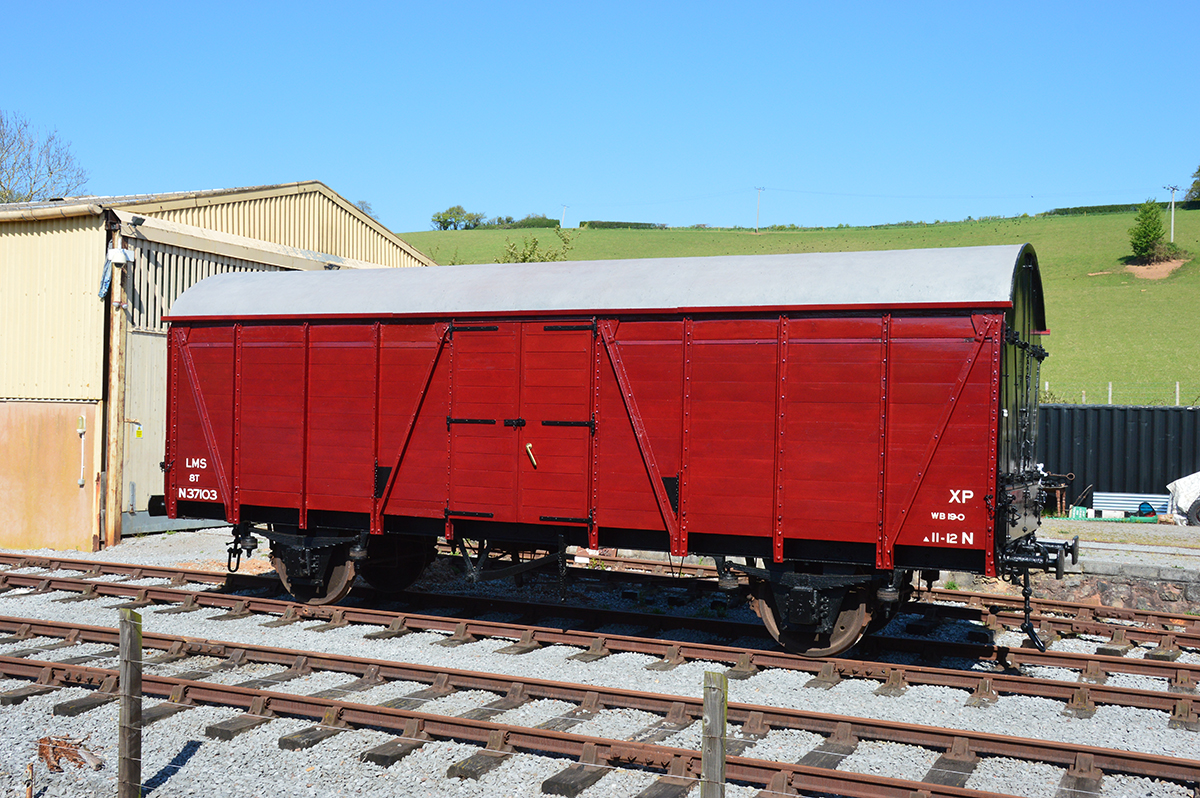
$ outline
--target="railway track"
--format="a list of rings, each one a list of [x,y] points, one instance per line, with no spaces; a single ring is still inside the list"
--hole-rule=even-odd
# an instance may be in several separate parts
[[[388,767],[433,739],[453,739],[487,747],[450,768],[476,777],[518,751],[548,752],[577,760],[543,784],[585,786],[603,777],[605,768],[634,765],[662,772],[663,786],[689,786],[699,775],[697,751],[664,744],[702,717],[701,701],[691,697],[505,676],[308,651],[144,633],[143,647],[158,654],[147,663],[173,669],[173,675],[144,674],[143,695],[165,699],[145,711],[146,726],[204,704],[243,710],[241,714],[207,727],[207,737],[228,741],[279,716],[313,720],[317,725],[279,737],[280,748],[307,748],[354,726],[381,729],[400,736],[361,752],[360,759]],[[728,720],[739,727],[730,734],[729,779],[775,790],[795,788],[855,796],[961,795],[979,764],[991,757],[1055,765],[1063,770],[1060,790],[1096,792],[1104,775],[1117,773],[1187,784],[1200,783],[1200,761],[1075,744],[730,702]],[[54,716],[75,716],[114,701],[117,671],[92,664],[113,657],[120,636],[111,628],[0,618],[0,630],[11,633],[0,646],[25,646],[0,655],[0,676],[32,680],[29,685],[0,693],[0,705],[10,705],[70,687],[91,687],[86,694],[53,703]],[[918,783],[833,770],[865,741],[897,743],[938,752],[936,759]],[[754,760],[753,747],[773,729],[800,730],[824,738],[796,763]],[[652,722],[619,740],[571,732],[603,711],[634,710],[656,716]],[[535,700],[571,704],[534,727],[500,722],[503,714]],[[433,703],[460,690],[492,693],[492,699],[453,718],[433,711]],[[347,677],[348,682],[307,695],[279,692],[280,685],[323,671]],[[409,692],[378,704],[352,699],[389,683],[403,683]],[[217,673],[231,676],[251,665],[276,666],[283,669],[232,684],[211,681]],[[63,654],[92,643],[104,649],[59,661],[32,658]],[[195,669],[189,662],[200,658],[220,661]],[[512,655],[519,657],[535,650],[515,645]]]
[[[769,668],[809,673],[825,684],[847,679],[870,679],[902,689],[916,684],[972,691],[982,703],[997,695],[1021,695],[1061,701],[1072,713],[1087,716],[1099,706],[1129,707],[1171,713],[1174,724],[1190,728],[1200,726],[1200,719],[1191,699],[1200,681],[1200,664],[1161,659],[1102,655],[910,638],[876,636],[865,641],[863,652],[881,659],[804,658],[776,650],[748,650],[742,647],[592,631],[354,607],[312,606],[265,596],[251,596],[73,577],[60,572],[80,564],[70,561],[53,561],[60,568],[51,575],[0,573],[0,589],[40,593],[59,591],[74,593],[64,601],[110,598],[126,599],[132,607],[171,604],[170,613],[195,611],[206,608],[222,610],[221,618],[234,620],[255,615],[270,616],[267,625],[312,624],[314,628],[331,629],[351,625],[369,627],[363,635],[401,636],[415,632],[433,632],[460,644],[491,638],[526,646],[570,646],[591,660],[622,653],[652,656],[651,668],[665,671],[693,661],[724,665],[732,678],[741,678]],[[96,571],[135,580],[151,579],[175,583],[194,576],[198,584],[214,585],[218,574],[174,569],[102,564],[83,576],[97,576]],[[952,657],[990,665],[986,672],[886,661],[887,654],[898,652],[918,653],[927,661],[932,657]],[[1106,684],[1111,676],[1152,677],[1158,690]],[[1076,680],[1030,678],[1021,671],[1035,668],[1053,668],[1071,672]],[[272,581],[240,577],[237,586],[262,589]],[[724,631],[739,635],[752,629],[747,625],[725,622]],[[533,615],[539,607],[509,602],[507,608]],[[662,617],[637,615],[650,618],[662,625]],[[706,618],[701,625],[719,625]],[[628,622],[629,614],[617,616]]]
[[[1041,599],[1032,599],[1033,620],[1045,637],[1080,636],[1108,637],[1113,647],[1133,643],[1151,643],[1168,651],[1175,648],[1200,650],[1200,616]],[[649,580],[649,586],[695,594],[714,586],[717,573],[713,566],[599,555],[576,555],[573,580],[592,579],[602,581],[621,576]],[[37,568],[49,571],[70,570],[99,575],[123,575],[133,578],[143,575],[167,573],[177,585],[192,583],[224,586],[227,591],[279,588],[279,581],[258,577],[174,568],[164,570],[126,564],[0,553],[0,565],[12,570]],[[948,619],[976,622],[993,631],[1016,630],[1023,621],[1023,598],[1013,595],[940,589],[921,590],[920,611],[924,613],[927,627]],[[669,619],[676,627],[697,628],[707,623],[729,634],[763,636],[753,625],[723,625],[719,619],[701,619],[694,624],[678,615]],[[451,594],[424,594],[407,592],[404,599],[426,605],[469,604],[473,598]],[[605,610],[614,618],[613,622],[654,627],[657,619],[648,613],[631,613],[623,618],[614,610]],[[489,596],[487,601],[523,612],[531,611],[528,604],[511,603]],[[571,607],[559,606],[558,614],[572,614]],[[717,601],[727,601],[718,594]]]
[[[1047,640],[1065,636],[1089,636],[1108,639],[1105,650],[1128,650],[1133,644],[1152,643],[1166,658],[1175,659],[1180,649],[1200,649],[1200,619],[1193,616],[1065,602],[1037,601],[1034,620]],[[35,568],[51,572],[69,570],[97,576],[123,575],[128,578],[158,575],[181,587],[189,583],[221,586],[227,591],[247,591],[280,592],[280,583],[273,577],[252,577],[183,569],[155,569],[139,566],[59,558],[30,558],[0,553],[0,563],[12,570]],[[954,620],[978,623],[995,633],[1018,628],[1023,620],[1020,597],[958,591],[934,590],[925,593],[932,600],[916,604],[925,615],[919,626],[930,632],[939,622]],[[757,623],[738,623],[710,617],[704,618],[604,609],[608,622],[652,629],[671,627],[705,630],[724,637],[763,638],[765,647],[773,647]],[[494,608],[518,614],[552,614],[582,618],[596,615],[596,606],[536,605],[489,596],[486,600]],[[472,606],[480,599],[461,594],[405,592],[405,603],[415,606]],[[608,558],[605,563],[622,563],[653,580],[652,587],[664,584],[678,595],[680,587],[675,577],[662,577],[649,573],[660,561]],[[681,588],[694,596],[707,579],[697,575]],[[603,580],[611,571],[583,567],[577,571]],[[714,602],[724,609],[729,600],[719,593]],[[705,571],[705,566],[687,566],[698,574]],[[715,569],[706,569],[715,577]]]
[[[398,637],[391,638],[396,645],[406,646],[394,659],[420,659],[422,650],[448,652],[434,664],[426,666],[441,671],[458,671],[457,666],[447,666],[447,661],[463,665],[478,657],[476,652],[496,650],[521,642],[541,645],[542,649],[533,649],[527,655],[501,658],[512,662],[512,666],[493,668],[491,678],[501,684],[486,692],[487,697],[469,709],[479,709],[487,704],[508,699],[512,684],[517,681],[525,685],[525,691],[529,688],[528,682],[538,681],[527,677],[531,668],[521,664],[536,658],[552,656],[556,646],[568,645],[572,648],[565,655],[571,657],[586,653],[590,647],[593,654],[602,654],[608,650],[609,656],[600,658],[605,662],[620,660],[624,657],[637,657],[630,675],[616,679],[619,685],[639,684],[671,675],[671,668],[681,675],[686,673],[697,674],[699,668],[711,669],[710,665],[700,663],[719,663],[740,675],[749,675],[753,678],[736,683],[737,687],[732,689],[734,704],[741,706],[765,706],[777,704],[777,696],[787,694],[791,686],[797,686],[805,696],[813,696],[804,703],[818,706],[826,702],[818,696],[835,697],[846,690],[858,690],[867,689],[870,693],[879,688],[898,693],[889,698],[871,696],[885,711],[888,705],[899,708],[911,696],[925,691],[951,687],[959,690],[974,691],[975,695],[960,693],[950,699],[953,704],[978,703],[978,709],[971,711],[982,713],[980,717],[1004,717],[1004,702],[1022,696],[1040,696],[1046,698],[1053,698],[1060,708],[1057,712],[1073,713],[1084,718],[1092,711],[1098,711],[1102,716],[1108,706],[1114,710],[1139,712],[1152,711],[1162,720],[1148,720],[1155,725],[1166,725],[1166,713],[1174,711],[1176,715],[1174,725],[1183,729],[1175,733],[1191,736],[1190,732],[1182,730],[1189,727],[1190,705],[1187,712],[1179,712],[1180,703],[1192,701],[1190,696],[1171,693],[1164,679],[1161,690],[1142,690],[1125,687],[1076,681],[1070,676],[1061,681],[1032,678],[1020,675],[1016,666],[1007,670],[1002,669],[1001,661],[996,659],[988,660],[984,663],[987,667],[997,669],[990,673],[970,673],[952,668],[942,668],[931,665],[921,665],[858,661],[846,659],[834,659],[816,662],[799,658],[773,651],[758,651],[681,641],[645,639],[626,635],[616,635],[606,636],[593,630],[577,630],[542,628],[531,628],[521,623],[489,624],[476,621],[465,621],[452,617],[425,615],[414,613],[385,613],[381,611],[355,607],[323,608],[313,608],[265,596],[258,596],[253,593],[269,593],[268,582],[239,578],[225,588],[247,591],[246,595],[218,593],[213,590],[224,584],[224,575],[204,572],[193,572],[194,580],[188,583],[186,575],[176,575],[172,569],[162,570],[152,569],[144,566],[136,567],[57,561],[58,571],[32,571],[39,565],[29,560],[23,569],[12,569],[0,575],[10,580],[8,584],[12,589],[0,595],[0,608],[7,607],[14,608],[7,615],[17,615],[17,608],[26,605],[25,598],[34,603],[58,605],[58,599],[72,599],[93,596],[93,600],[72,602],[66,606],[78,609],[78,616],[97,615],[111,617],[111,605],[117,602],[143,602],[149,600],[153,603],[144,605],[148,629],[157,623],[160,612],[169,613],[162,616],[163,622],[169,621],[172,625],[179,624],[184,634],[191,634],[188,630],[199,627],[189,625],[192,620],[213,615],[215,611],[230,618],[231,624],[210,624],[232,630],[240,629],[239,638],[254,639],[262,633],[255,631],[264,620],[254,617],[257,612],[270,616],[264,623],[271,624],[286,620],[296,622],[287,624],[286,629],[306,629],[315,626],[328,628],[328,637],[338,637],[339,642],[330,641],[330,646],[337,651],[355,651],[361,646],[352,640],[362,640],[364,633],[400,633]],[[801,761],[810,753],[817,757],[833,751],[833,759],[851,763],[865,751],[876,751],[881,746],[897,746],[880,736],[882,732],[871,732],[865,729],[859,734],[854,723],[858,720],[870,720],[857,711],[850,712],[842,711],[830,711],[830,715],[841,715],[847,719],[839,722],[850,723],[850,728],[839,735],[837,725],[822,731],[807,732],[779,721],[775,724],[767,723],[777,734],[785,733],[821,735],[802,751],[796,750],[796,756],[770,755],[762,758],[782,760],[796,766],[785,773],[777,768],[770,777],[777,787],[785,787],[785,781],[793,788],[799,783],[807,792],[813,784],[825,784],[812,779],[824,775],[819,768],[816,774],[805,774],[800,766]],[[1131,776],[1123,775],[1128,770],[1136,770],[1136,765],[1125,770],[1118,768],[1107,770],[1095,767],[1094,751],[1083,751],[1077,744],[1064,746],[1065,750],[1074,751],[1076,758],[1067,763],[1065,758],[1070,754],[1059,753],[1054,765],[1040,764],[1029,758],[1011,760],[1018,763],[1018,768],[1049,769],[1057,789],[1069,786],[1065,780],[1069,777],[1076,780],[1073,784],[1084,792],[1097,792],[1096,783],[1085,781],[1092,776],[1107,772],[1103,784],[1118,784],[1113,779],[1135,778],[1150,779],[1154,776]],[[1009,757],[980,752],[970,746],[971,735],[978,734],[977,730],[969,728],[961,730],[967,734],[959,734],[960,728],[940,729],[942,735],[950,734],[950,740],[947,744],[944,737],[935,745],[931,743],[929,748],[919,749],[926,752],[922,773],[906,772],[910,780],[903,786],[911,790],[928,790],[920,785],[921,780],[927,777],[937,761],[948,753],[953,754],[957,744],[959,753],[967,752],[962,758],[969,760],[975,756],[976,769],[971,771],[977,783],[990,768],[998,767],[997,763],[1010,761]],[[280,718],[267,724],[266,728],[280,727],[283,729],[268,740],[265,730],[254,738],[257,751],[265,744],[275,750],[278,746],[278,738],[315,726],[320,727],[325,714],[317,715],[318,707],[314,706],[309,714],[303,716],[304,720],[299,720],[301,716],[278,713]],[[294,648],[282,649],[284,658],[291,654],[291,658],[273,665],[259,662],[260,673],[237,674],[237,669],[231,668],[226,672],[220,669],[229,657],[206,664],[201,663],[195,670],[219,668],[212,679],[234,679],[244,675],[256,678],[269,678],[281,671],[288,671],[296,662],[295,657],[313,648],[312,644]],[[444,756],[447,750],[457,751],[454,762],[446,763],[446,767],[469,759],[477,753],[486,758],[508,752],[498,751],[494,744],[491,754],[483,754],[476,748],[460,750],[454,747],[462,744],[446,741],[466,738],[432,735],[433,739],[423,745],[414,756],[420,757],[426,748],[440,750]],[[683,784],[690,784],[687,779],[692,767],[682,754],[667,752],[671,754],[671,760],[660,758],[656,779],[668,780],[674,779]],[[1122,673],[1125,668],[1160,667],[1159,674],[1167,674],[1180,669],[1171,667],[1171,663],[1158,663],[1115,657],[1111,659],[1128,661],[1106,664],[1115,668],[1115,673]],[[93,656],[99,652],[92,650],[90,654],[77,639],[75,645],[64,646],[62,651],[46,655],[28,655],[41,660],[47,657],[63,657],[66,665],[77,656]],[[32,626],[21,632],[21,623],[34,623],[33,619],[12,617],[0,629],[13,635],[27,636],[36,630]],[[49,645],[65,642],[63,638],[44,638],[30,637],[23,641],[11,643],[9,653],[12,648],[36,648],[40,642]],[[663,749],[674,749],[687,752],[688,756],[695,757],[695,750],[690,743],[683,744],[684,738],[675,741],[668,739],[653,743]],[[610,765],[582,765],[579,756],[592,757],[596,754],[586,753],[577,754],[572,751],[561,756],[569,757],[579,771],[589,767],[604,767],[621,764],[619,758],[606,760]],[[1003,728],[1006,724],[1003,720],[988,721],[988,732],[1004,738],[1002,731],[1006,733],[1016,729]],[[1011,657],[1035,657],[1038,653],[1032,650],[1006,649],[1010,656],[1002,661],[1011,666]],[[468,641],[472,638],[478,639],[478,645],[454,648],[445,648],[431,643]],[[272,687],[265,688],[267,692],[278,693],[287,689],[288,685],[300,683],[304,677],[297,677],[296,681],[274,682]],[[553,767],[555,772],[547,772],[543,780],[548,779],[560,770],[566,770],[564,761],[543,763],[543,767]],[[455,690],[459,691],[445,700],[452,701],[472,694],[472,689],[465,684]],[[837,787],[827,783],[824,791],[855,794],[853,785]],[[411,693],[433,688],[433,682],[413,680]],[[348,672],[340,677],[342,687],[363,677],[358,672]],[[631,674],[646,665],[657,666],[664,670],[658,671],[641,671],[649,674],[641,680]],[[616,745],[618,751],[625,750],[619,747],[627,744],[629,740],[608,740],[609,749],[601,749],[601,753],[607,755],[611,753],[611,746]],[[664,693],[675,704],[687,707],[695,704],[694,700],[681,701],[679,695]],[[1164,793],[1152,792],[1152,794],[1181,794],[1178,790],[1186,791],[1184,781],[1171,781],[1172,789],[1178,791]],[[340,699],[350,705],[364,701],[360,695],[344,695]],[[883,765],[883,772],[893,774],[905,772],[900,765]],[[763,694],[746,694],[746,686],[762,684]],[[225,634],[209,632],[196,632],[196,636],[228,639]],[[520,707],[530,707],[541,701],[550,701],[559,699],[536,698],[523,702]],[[804,688],[809,682],[815,687],[834,683],[834,688],[829,691]],[[535,749],[516,746],[512,756],[528,757],[532,755],[520,752]],[[646,722],[641,728],[631,730],[630,736],[636,736],[636,732],[658,722],[647,717]],[[655,719],[664,719],[672,715],[669,707],[655,715]],[[110,643],[100,640],[86,645],[93,647],[111,647]],[[1088,765],[1087,758],[1079,759],[1079,753],[1093,754],[1092,765]],[[1078,720],[1070,722],[1083,723],[1112,723],[1098,718],[1093,721]],[[1075,739],[1072,733],[1062,734],[1055,732],[1058,737],[1068,740]],[[617,769],[605,772],[624,774],[632,772],[617,766]],[[927,619],[919,616],[909,616],[911,622],[919,623]],[[79,579],[91,567],[97,567],[87,579]],[[563,708],[557,715],[573,711],[580,704],[572,704],[572,709]],[[206,611],[180,612],[194,607],[202,610],[207,606],[212,607]],[[97,663],[93,660],[90,665],[86,662],[76,663],[83,667],[96,667]],[[754,752],[744,749],[739,756],[745,757],[752,756]],[[954,743],[955,736],[969,741],[965,748],[962,742]],[[1087,665],[1074,660],[1075,668],[1087,669]],[[585,687],[611,688],[611,685],[593,685],[589,682]],[[373,746],[364,746],[362,750],[387,741],[371,739]],[[620,781],[624,776],[610,775],[604,778]],[[686,711],[683,715],[675,714],[679,720],[692,717]],[[598,638],[604,638],[597,652],[594,645]],[[694,678],[695,684],[690,685],[694,694],[700,681]],[[587,670],[572,670],[571,675],[588,673]],[[761,781],[750,779],[744,783],[760,785]],[[446,659],[446,655],[453,656],[458,652],[464,653],[454,659]],[[196,698],[191,705],[202,705],[206,703]],[[326,635],[313,635],[306,632],[308,640]],[[1114,747],[1110,745],[1089,746],[1095,749]],[[789,709],[777,707],[769,708],[787,713]],[[634,795],[638,790],[622,793],[619,788],[616,793]],[[943,770],[953,770],[946,761],[943,765]],[[298,724],[307,724],[302,728],[289,728],[289,723],[294,727]],[[958,623],[953,619],[943,619],[943,623]],[[506,716],[492,722],[501,722],[512,718]],[[518,614],[524,614],[514,605],[511,609]],[[653,756],[665,755],[664,751],[655,751]],[[240,642],[223,644],[244,647]],[[749,723],[750,718],[739,719],[742,724]],[[349,734],[339,737],[343,740],[351,740]],[[871,723],[888,720],[888,718],[877,718]],[[672,762],[676,773],[680,775],[671,776]],[[753,794],[753,792],[735,793],[739,796]],[[81,583],[91,583],[91,594],[87,593],[89,586]],[[270,672],[262,673],[261,668],[271,668]],[[781,683],[788,688],[779,693]],[[1174,759],[1189,759],[1189,756],[1178,756]],[[185,583],[191,586],[190,590],[178,583]],[[434,601],[444,601],[443,597],[434,597]],[[760,775],[764,779],[768,776],[764,770]],[[68,573],[68,569],[78,571],[73,575]],[[1189,689],[1184,683],[1179,686],[1185,690]],[[529,614],[535,613],[535,608],[529,608]],[[39,675],[46,673],[44,668],[38,671]],[[339,685],[326,685],[325,690]],[[837,755],[837,750],[850,752]],[[1185,666],[1183,671],[1195,673]],[[988,649],[990,647],[981,645],[976,648]],[[446,769],[441,768],[439,779]],[[664,787],[672,782],[663,781]],[[180,718],[185,717],[188,713],[181,713]],[[927,642],[923,649],[928,650],[929,646]],[[330,741],[326,746],[337,745]],[[839,684],[838,679],[849,684]],[[1071,700],[1080,698],[1081,690],[1083,700]],[[938,725],[948,725],[939,720]],[[752,724],[749,729],[753,730],[757,727]],[[538,610],[545,617],[545,610]],[[472,745],[487,744],[483,741]],[[369,734],[364,731],[353,734]],[[580,726],[585,731],[590,727]],[[49,592],[38,593],[38,589]],[[792,705],[791,710],[800,709]],[[185,667],[182,660],[179,667]],[[822,751],[813,753],[824,746]],[[160,584],[147,584],[152,581]],[[855,684],[866,685],[860,688]],[[502,742],[495,745],[503,747]],[[44,561],[41,565],[50,565]],[[403,734],[402,728],[397,734]],[[649,765],[637,765],[644,768]],[[757,671],[757,678],[752,677]],[[895,723],[897,718],[890,718]],[[106,618],[105,623],[112,622]],[[1186,746],[1184,750],[1192,750]],[[507,725],[519,726],[512,723]]]

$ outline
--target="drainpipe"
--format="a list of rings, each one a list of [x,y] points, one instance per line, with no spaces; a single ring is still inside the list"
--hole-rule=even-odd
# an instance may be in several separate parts
[[[110,311],[109,380],[107,409],[105,523],[105,547],[115,546],[121,539],[125,426],[125,400],[126,388],[125,347],[127,331],[126,272],[126,260],[119,222],[110,212],[107,225],[111,236],[108,257],[112,267]]]

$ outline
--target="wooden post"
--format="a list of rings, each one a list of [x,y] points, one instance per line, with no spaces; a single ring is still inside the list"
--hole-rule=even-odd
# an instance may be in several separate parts
[[[120,542],[124,478],[123,471],[125,432],[125,400],[126,386],[125,347],[127,326],[125,277],[127,273],[123,263],[112,263],[112,275],[110,293],[110,315],[108,413],[106,443],[106,457],[105,530],[105,546],[113,546]],[[111,248],[118,249],[122,248],[122,238],[118,229],[111,234]]]
[[[725,776],[726,768],[725,739],[727,720],[728,680],[723,673],[705,672],[703,698],[703,729],[702,733],[700,798],[725,798]]]
[[[119,670],[119,743],[118,798],[140,798],[141,794],[142,716],[141,696],[142,684],[142,630],[140,613],[130,609],[122,609],[119,630],[119,649],[120,653]]]

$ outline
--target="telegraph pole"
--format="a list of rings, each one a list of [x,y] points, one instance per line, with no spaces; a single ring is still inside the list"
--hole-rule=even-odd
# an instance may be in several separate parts
[[[1163,188],[1172,191],[1171,200],[1171,244],[1174,240],[1175,193],[1181,189],[1177,186],[1166,186]]]
[[[755,231],[757,235],[759,231],[759,217],[761,206],[761,192],[765,189],[762,187],[756,187],[756,191],[758,192],[758,198],[756,210],[756,222]]]
[[[562,208],[562,216],[560,222],[560,228],[565,225],[565,211],[569,206],[563,203]]]

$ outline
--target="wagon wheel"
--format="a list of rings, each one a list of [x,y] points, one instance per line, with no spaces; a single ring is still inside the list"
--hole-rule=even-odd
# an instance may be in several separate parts
[[[341,600],[348,594],[355,579],[355,566],[348,556],[349,546],[338,546],[330,555],[319,576],[314,577],[290,575],[285,560],[272,551],[271,561],[284,586],[298,602],[313,605],[333,604]]]
[[[372,536],[369,542],[367,558],[358,564],[357,572],[373,588],[383,594],[396,594],[403,591],[419,578],[424,569],[433,561],[437,549],[431,538],[386,535],[382,536]]]
[[[871,592],[865,587],[851,588],[844,598],[832,631],[828,633],[807,632],[785,629],[779,624],[780,613],[769,585],[761,582],[758,594],[753,600],[753,608],[760,617],[766,629],[777,642],[788,651],[802,656],[813,657],[835,656],[848,650],[858,642],[866,631],[872,619],[868,598]]]

